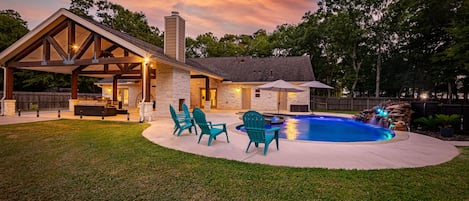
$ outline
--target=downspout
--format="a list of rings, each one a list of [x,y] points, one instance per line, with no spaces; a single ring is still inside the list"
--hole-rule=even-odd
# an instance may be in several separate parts
[[[142,91],[142,101],[140,103],[140,118],[139,122],[142,123],[144,120],[144,111],[145,107],[144,105],[146,94],[146,76],[147,66],[148,62],[146,58],[145,61],[142,67],[143,67],[142,70],[143,71],[142,76],[143,80],[142,82],[143,86]]]
[[[6,68],[4,66],[0,66],[3,70],[4,71],[3,75],[4,73],[4,77],[3,82],[4,80],[3,87],[3,95],[1,99],[2,109],[2,111],[1,109],[2,113],[1,116],[5,116],[5,102],[6,94],[5,90],[6,86]]]

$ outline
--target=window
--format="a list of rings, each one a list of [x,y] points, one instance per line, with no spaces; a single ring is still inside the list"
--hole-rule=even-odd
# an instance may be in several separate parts
[[[258,98],[260,97],[260,89],[255,89],[255,97]]]

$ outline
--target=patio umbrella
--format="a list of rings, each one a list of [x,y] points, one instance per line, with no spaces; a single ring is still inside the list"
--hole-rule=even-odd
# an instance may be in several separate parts
[[[308,87],[315,88],[326,89],[334,89],[334,88],[330,86],[325,84],[318,81],[310,81],[312,82],[307,82],[303,84],[302,84],[299,86]],[[314,103],[314,99],[313,97],[313,101],[309,100],[313,103]],[[326,96],[329,96],[329,92],[331,91],[328,90],[328,95]],[[311,106],[312,109],[315,106]]]
[[[287,82],[283,80],[278,80],[273,82],[267,83],[263,85],[258,86],[257,88],[264,90],[267,90],[281,92],[301,92],[305,90],[301,88]],[[280,103],[279,92],[278,95],[278,102],[277,106],[278,112],[279,114],[279,107]]]
[[[312,82],[308,82],[300,85],[300,86],[305,87],[317,88],[330,89],[334,89],[334,88],[330,86],[325,84],[318,81],[310,81]]]

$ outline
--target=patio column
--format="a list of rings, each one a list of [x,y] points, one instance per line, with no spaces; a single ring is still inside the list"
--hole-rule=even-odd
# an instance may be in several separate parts
[[[6,86],[4,86],[5,90],[5,99],[9,100],[13,99],[13,94],[14,78],[13,73],[14,69],[10,67],[6,67],[5,70],[6,68],[5,74],[6,72],[6,80],[5,82]]]
[[[118,86],[117,88],[118,82],[117,75],[115,76],[113,76],[112,91],[112,104],[114,105],[118,100],[117,94]]]
[[[153,115],[153,104],[150,99],[151,97],[150,91],[151,87],[150,72],[150,64],[151,64],[148,58],[145,58],[145,60],[141,65],[141,75],[143,83],[142,84],[142,89],[144,102],[140,104],[140,122],[148,121],[152,121],[151,118]]]
[[[13,99],[13,94],[14,78],[13,74],[14,68],[5,67],[5,82],[4,91],[5,95],[4,106],[4,115],[9,116],[14,116],[16,111],[16,100]]]
[[[145,79],[145,93],[146,97],[145,98],[145,102],[152,102],[150,98],[151,98],[151,75],[151,67],[150,69],[151,64],[149,63],[147,63],[145,68],[143,69],[146,71],[144,75],[146,76],[142,79]]]
[[[72,73],[71,82],[71,99],[77,99],[78,97],[78,74],[74,72]]]
[[[74,107],[78,102],[78,73],[74,71],[72,72],[71,83],[71,98],[69,101],[69,110],[70,112],[74,112]]]
[[[205,96],[204,111],[206,112],[210,112],[211,108],[210,93],[210,80],[208,79],[211,79],[207,76],[206,78],[205,76]]]

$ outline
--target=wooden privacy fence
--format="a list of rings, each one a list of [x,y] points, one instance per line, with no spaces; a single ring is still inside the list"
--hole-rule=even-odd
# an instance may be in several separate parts
[[[46,110],[53,109],[68,108],[69,100],[71,96],[70,92],[25,92],[17,91],[13,93],[13,97],[16,101],[16,109],[27,110],[37,110],[35,109]],[[80,93],[77,95],[81,98],[86,98],[88,97],[93,98],[101,96],[101,94],[91,93]],[[0,96],[3,95],[3,92],[0,92]]]
[[[314,112],[314,110],[342,110],[359,111],[371,108],[377,105],[379,105],[388,101],[413,101],[413,99],[403,99],[387,97],[381,97],[377,98],[371,97],[358,97],[354,98],[348,97],[332,97],[316,96],[312,96],[310,100],[311,100],[311,108]]]

